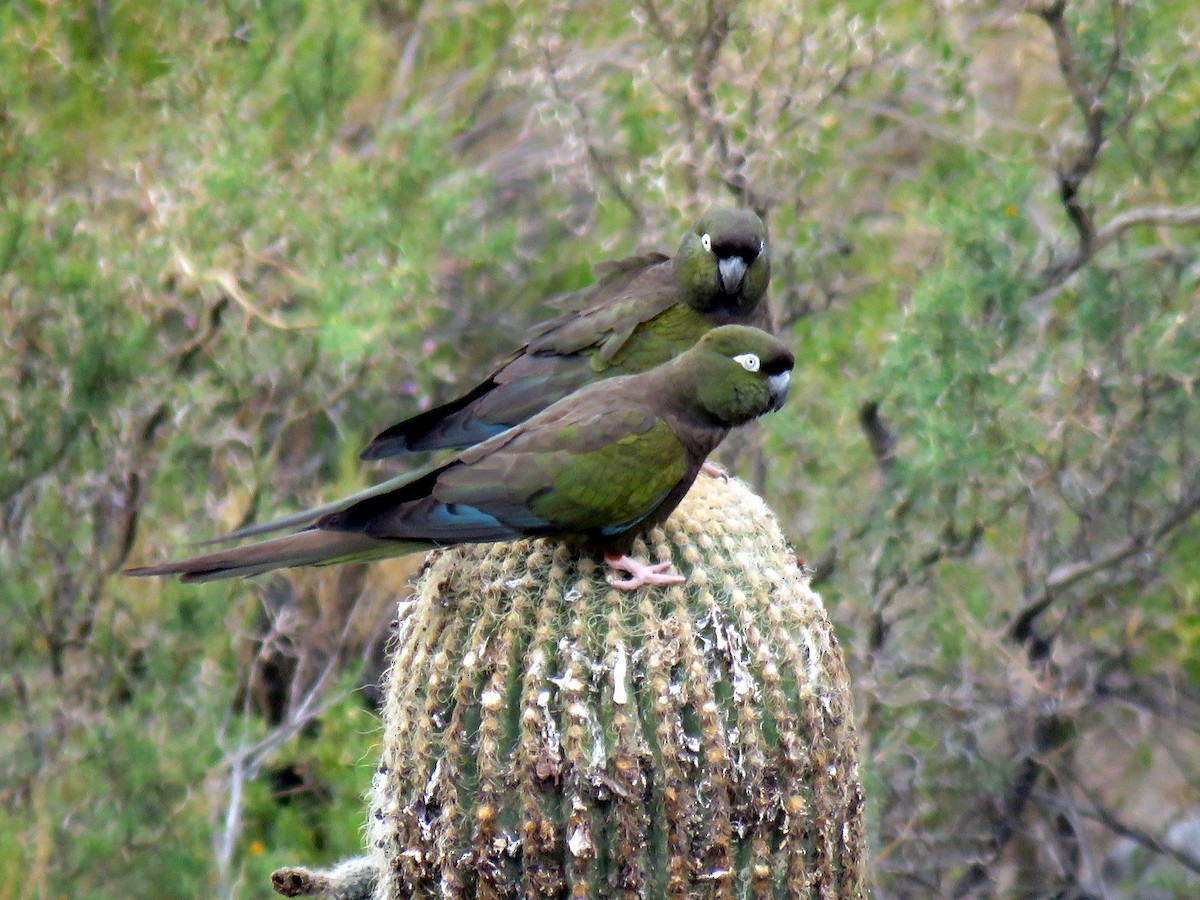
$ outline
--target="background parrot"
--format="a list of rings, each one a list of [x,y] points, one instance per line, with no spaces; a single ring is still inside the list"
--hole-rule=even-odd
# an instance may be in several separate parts
[[[632,577],[609,582],[627,590],[649,583],[678,583],[682,576],[664,571],[670,563],[648,565],[626,555],[636,535],[666,518],[686,494],[706,458],[732,428],[780,407],[786,397],[794,356],[775,338],[756,328],[734,325],[713,329],[687,352],[647,372],[605,380],[582,389],[519,425],[458,454],[454,459],[392,490],[369,491],[336,505],[307,529],[280,538],[164,564],[126,570],[132,576],[179,574],[185,582],[254,575],[284,567],[321,565],[402,555],[460,543],[499,541],[531,536],[576,539],[603,551],[609,564]]]
[[[598,266],[599,282],[556,302],[568,311],[531,329],[524,344],[490,376],[461,397],[391,426],[376,437],[361,453],[362,459],[376,459],[406,452],[471,446],[525,420],[578,389],[599,379],[646,371],[687,349],[710,329],[725,324],[748,324],[769,330],[769,313],[763,300],[771,274],[764,225],[757,215],[747,210],[720,208],[709,211],[684,238],[674,258],[656,252]]]

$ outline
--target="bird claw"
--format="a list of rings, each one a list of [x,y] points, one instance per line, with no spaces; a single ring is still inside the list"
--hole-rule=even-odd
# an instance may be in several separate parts
[[[729,477],[727,470],[718,464],[706,461],[702,465],[700,471],[707,476],[720,479],[723,481],[728,481]]]
[[[623,579],[615,577],[611,572],[606,578],[609,585],[620,590],[632,591],[646,585],[671,585],[685,583],[685,577],[677,573],[667,571],[672,565],[670,561],[652,564],[646,563],[627,555],[617,556],[605,555],[606,562],[613,568],[627,573],[632,577]]]

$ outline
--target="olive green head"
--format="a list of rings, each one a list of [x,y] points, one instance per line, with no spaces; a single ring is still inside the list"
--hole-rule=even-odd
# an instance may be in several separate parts
[[[675,276],[686,304],[700,311],[726,317],[726,321],[747,319],[765,295],[770,276],[770,261],[764,224],[756,214],[748,210],[718,208],[709,211],[684,238],[674,259]]]
[[[688,372],[696,401],[704,413],[726,427],[733,427],[780,408],[786,399],[794,360],[793,354],[775,338],[763,331],[749,326],[727,325],[712,329],[691,349],[679,358],[681,364]]]

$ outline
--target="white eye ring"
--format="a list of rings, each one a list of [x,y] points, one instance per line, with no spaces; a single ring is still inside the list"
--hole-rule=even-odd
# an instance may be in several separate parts
[[[756,354],[750,353],[745,353],[733,357],[734,360],[740,364],[749,372],[757,372],[760,368],[760,359]]]
[[[765,249],[765,239],[760,238],[760,244],[759,253],[761,254]]]
[[[712,248],[712,243],[711,236],[707,233],[701,235],[701,243],[704,250],[710,252]]]

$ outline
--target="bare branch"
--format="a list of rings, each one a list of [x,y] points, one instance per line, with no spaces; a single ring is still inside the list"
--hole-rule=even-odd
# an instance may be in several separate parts
[[[592,118],[584,107],[579,96],[567,90],[558,76],[558,66],[551,56],[549,47],[543,45],[541,49],[544,74],[556,101],[572,110],[575,116],[577,132],[592,168],[617,199],[629,212],[635,222],[643,222],[645,218],[640,206],[623,184],[611,164],[600,150],[591,127]]]
[[[1094,241],[1094,247],[1096,251],[1114,242],[1125,232],[1131,228],[1143,225],[1171,227],[1200,227],[1200,206],[1177,208],[1161,206],[1153,207],[1137,207],[1118,214],[1097,230]]]
[[[769,208],[768,200],[752,187],[744,172],[746,160],[744,152],[734,148],[726,125],[719,113],[716,96],[712,84],[714,73],[718,72],[719,56],[731,32],[731,6],[723,2],[709,2],[706,20],[698,38],[688,78],[686,100],[704,126],[718,162],[719,175],[724,185],[738,201],[748,205],[765,218]]]
[[[257,777],[273,754],[344,697],[345,693],[331,690],[333,684],[345,671],[343,650],[351,644],[355,616],[346,616],[334,653],[330,653],[322,669],[314,679],[303,684],[303,694],[290,703],[283,721],[256,742],[250,742],[248,737],[252,700],[248,691],[242,706],[242,726],[236,744],[225,752],[224,765],[229,771],[221,780],[225,786],[225,809],[221,827],[214,829],[213,843],[219,876],[218,881],[225,896],[233,896],[232,862],[237,840],[241,834],[244,785]],[[369,647],[364,647],[362,653],[364,665],[369,654]]]
[[[1200,732],[1200,694],[1181,679],[1158,673],[1137,676],[1131,669],[1130,660],[1122,653],[1099,661],[1093,687],[1096,698],[1125,704],[1137,710],[1171,721],[1192,732]]]
[[[1058,174],[1059,194],[1069,218],[1077,233],[1078,245],[1071,257],[1048,267],[1043,279],[1048,284],[1057,284],[1086,263],[1094,253],[1096,233],[1092,211],[1084,205],[1080,192],[1083,182],[1094,169],[1106,140],[1105,129],[1106,111],[1100,99],[1100,93],[1108,77],[1107,73],[1096,90],[1086,83],[1080,69],[1065,16],[1066,0],[1058,0],[1033,12],[1046,23],[1052,34],[1061,74],[1084,121],[1085,133],[1084,145],[1070,164],[1059,168]],[[1109,74],[1119,65],[1121,43],[1118,39],[1114,44],[1114,54],[1109,63]]]
[[[1076,779],[1071,779],[1072,786],[1086,798],[1091,807],[1077,806],[1078,812],[1084,816],[1100,823],[1118,835],[1132,840],[1151,851],[1169,858],[1195,873],[1200,874],[1200,857],[1167,843],[1146,831],[1121,820],[1117,815],[1100,801],[1096,794],[1084,786]],[[1067,803],[1059,797],[1038,794],[1038,800],[1061,810]]]
[[[1137,207],[1114,215],[1108,222],[1096,229],[1087,254],[1073,256],[1069,270],[1065,268],[1052,278],[1048,275],[1044,277],[1046,286],[1031,298],[1034,305],[1043,306],[1057,295],[1069,279],[1093,258],[1101,250],[1115,242],[1129,229],[1143,225],[1165,227],[1200,227],[1200,207],[1175,208],[1163,206]]]
[[[1008,633],[1009,639],[1022,644],[1029,639],[1034,621],[1050,606],[1056,595],[1083,580],[1119,565],[1137,554],[1151,551],[1174,530],[1185,523],[1200,510],[1200,487],[1196,487],[1155,525],[1142,534],[1133,534],[1111,546],[1090,559],[1061,564],[1052,570],[1038,591],[1026,599]]]
[[[966,557],[974,551],[985,532],[985,525],[981,522],[974,522],[965,535],[958,535],[948,523],[943,532],[944,539],[921,555],[909,568],[899,570],[878,582],[873,593],[877,598],[872,614],[870,646],[877,650],[886,639],[889,627],[883,615],[898,593],[920,575],[946,559]]]

